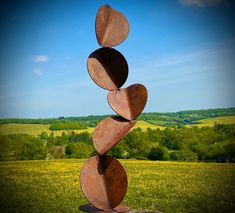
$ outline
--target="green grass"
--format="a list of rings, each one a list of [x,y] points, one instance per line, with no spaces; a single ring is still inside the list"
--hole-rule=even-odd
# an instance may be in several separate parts
[[[53,131],[49,129],[50,125],[42,124],[5,124],[0,126],[0,133],[5,135],[12,134],[27,134],[36,136],[42,133],[42,132],[46,132],[49,134],[53,132],[55,136],[59,136],[63,133],[61,132],[70,133],[73,131],[76,133],[80,133],[85,131],[92,132],[94,128],[90,128],[78,130],[61,130]]]
[[[167,124],[167,122],[166,121],[156,120],[150,120],[146,121],[148,122],[155,125],[163,126]]]
[[[134,128],[138,128],[139,127],[143,130],[147,130],[147,128],[155,129],[159,128],[160,129],[164,129],[165,127],[157,125],[152,124],[145,121],[139,120],[141,121],[137,121],[136,126],[135,124]]]
[[[235,116],[225,116],[221,117],[218,117],[206,119],[200,120],[197,121],[202,123],[200,124],[196,124],[191,126],[196,126],[201,127],[208,126],[213,127],[215,123],[226,124],[235,124]],[[191,125],[186,125],[189,126]]]
[[[50,133],[49,126],[51,125],[39,124],[5,124],[0,126],[0,132],[3,134],[28,134],[37,135],[43,133],[41,132],[45,132]]]
[[[53,132],[55,136],[58,136],[62,134],[62,132],[69,133],[73,132],[72,131],[72,130],[62,130],[52,131],[49,129],[50,125],[42,124],[4,124],[0,126],[0,133],[5,135],[12,134],[27,134],[36,136],[42,133],[42,132],[46,132],[49,134]],[[154,125],[144,121],[137,121],[137,123],[134,128],[140,127],[144,130],[146,130],[148,127],[154,129],[158,128],[162,129],[164,127]],[[76,133],[80,133],[86,131],[90,132],[91,134],[94,130],[94,128],[86,128],[88,129],[74,130],[73,131]]]
[[[235,206],[235,164],[199,163],[156,162],[151,161],[120,160],[128,172],[129,183],[128,192],[125,198],[124,202],[135,209],[159,210],[165,212],[214,212],[234,212]],[[5,162],[0,162],[0,186],[1,212],[65,212],[79,212],[79,206],[87,203],[80,189],[79,178],[79,174],[84,160],[54,160],[48,161],[27,161]]]

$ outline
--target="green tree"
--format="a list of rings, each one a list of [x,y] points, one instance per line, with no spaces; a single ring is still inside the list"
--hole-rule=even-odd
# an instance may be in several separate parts
[[[113,157],[121,159],[125,159],[130,157],[130,150],[128,146],[125,142],[125,140],[121,140],[120,142],[109,151],[109,155],[110,153]]]
[[[225,145],[224,144],[225,155],[227,159],[227,161],[234,162],[235,162],[235,143],[229,143]]]
[[[182,161],[197,161],[198,159],[198,158],[197,154],[191,151],[187,150],[182,150],[178,151],[174,151],[170,153],[170,158],[171,160]]]
[[[67,157],[72,158],[89,158],[91,156],[94,151],[94,150],[93,146],[85,142],[81,142],[73,143],[70,142],[65,148],[65,153]]]
[[[160,146],[158,147],[152,147],[149,153],[148,158],[148,159],[153,160],[169,160],[170,158],[168,153],[168,149],[166,147]]]
[[[0,136],[0,161],[7,160],[15,160],[13,145],[13,143],[10,137],[8,136]]]
[[[151,142],[150,142],[147,134],[143,131],[140,130],[142,129],[135,130],[135,129],[132,131],[123,139],[127,145],[129,149],[130,153],[130,158],[139,158],[143,159],[147,158],[148,155],[151,148]]]
[[[45,159],[47,155],[47,150],[45,146],[39,139],[40,138],[32,138],[24,143],[23,142],[21,153],[21,159],[24,160],[32,160],[41,159]]]

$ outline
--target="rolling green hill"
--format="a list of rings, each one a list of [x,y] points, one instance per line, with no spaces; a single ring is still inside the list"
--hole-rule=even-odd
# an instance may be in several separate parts
[[[42,133],[43,132],[45,132],[49,134],[52,133],[56,136],[60,136],[63,132],[67,133],[71,133],[73,131],[76,133],[86,132],[85,131],[92,133],[94,128],[90,128],[78,130],[54,130],[54,131],[49,129],[50,125],[46,124],[4,124],[0,126],[0,132],[2,135],[17,134],[27,134],[36,136]]]
[[[79,133],[87,131],[87,132],[92,133],[94,130],[94,128],[90,127],[86,128],[88,129],[72,130],[54,130],[54,131],[49,129],[50,125],[46,124],[4,124],[0,126],[0,134],[4,135],[15,134],[27,134],[36,136],[42,133],[43,132],[45,132],[49,134],[52,133],[56,136],[59,136],[64,132],[68,134],[72,132]],[[151,124],[147,122],[143,121],[137,121],[137,123],[134,128],[138,128],[139,126],[142,130],[146,130],[147,128],[158,129],[156,128],[164,129],[164,127]]]
[[[12,123],[14,124],[4,124],[0,126],[0,134],[4,135],[15,134],[27,134],[36,136],[44,132],[48,133],[48,134],[52,133],[56,136],[59,136],[64,132],[68,134],[72,132],[72,131],[78,134],[79,133],[87,131],[87,132],[91,133],[95,130],[94,129],[93,127],[88,127],[87,129],[73,130],[54,130],[54,131],[49,129],[50,125],[48,124],[16,124]],[[215,123],[224,124],[235,124],[235,116],[222,116],[224,117],[220,117],[205,119],[199,120],[200,123],[191,125],[184,125],[187,127],[197,126],[200,127],[208,126],[212,127]],[[147,128],[155,129],[159,128],[161,130],[165,129],[165,126],[155,125],[146,121],[140,120],[141,121],[137,121],[136,126],[135,124],[134,129],[139,127],[143,130],[147,130]]]
[[[24,134],[37,135],[43,132],[52,133],[56,136],[62,135],[62,132],[69,133],[73,131],[76,133],[86,132],[92,133],[96,125],[103,119],[111,115],[92,115],[94,116],[74,117],[46,118],[47,119],[22,119],[18,118],[4,119],[0,119],[0,134],[8,135],[9,134]],[[193,110],[175,112],[173,113],[142,113],[138,119],[137,123],[134,128],[140,127],[142,130],[146,130],[147,128],[156,129],[158,128],[162,130],[166,127],[180,127],[184,126],[188,127],[195,126],[201,127],[206,126],[212,126],[216,123],[225,124],[235,124],[235,108],[228,108],[224,109]],[[76,126],[80,127],[80,129],[76,129]],[[74,130],[70,127],[75,127]]]
[[[222,116],[224,117],[220,117],[205,119],[200,120],[197,122],[201,122],[199,124],[187,125],[188,126],[196,126],[200,127],[209,126],[211,127],[215,125],[215,123],[220,124],[235,124],[235,116]]]
[[[235,116],[235,108],[221,108],[217,109],[197,110],[191,110],[175,112],[170,112],[162,113],[154,112],[142,113],[138,119],[139,120],[146,121],[155,125],[165,126],[180,125],[196,124],[199,120],[218,117],[229,116]],[[70,117],[48,118],[40,119],[22,118],[10,118],[0,119],[0,124],[16,123],[21,124],[52,124],[56,123],[79,122],[80,126],[84,125],[86,127],[94,127],[103,119],[107,117],[113,115],[90,115],[92,116],[74,117]]]

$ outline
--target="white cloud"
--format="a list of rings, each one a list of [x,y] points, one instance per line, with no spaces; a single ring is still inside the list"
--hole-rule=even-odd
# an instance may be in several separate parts
[[[47,55],[37,55],[39,56],[35,56],[33,59],[34,62],[47,62],[49,59]]]
[[[42,76],[43,75],[43,71],[40,69],[36,68],[32,70],[33,73],[38,76]]]
[[[221,80],[225,78],[232,78],[235,74],[232,74],[233,67],[233,61],[235,60],[233,47],[234,41],[230,41],[219,44],[214,48],[208,49],[204,49],[192,52],[164,57],[160,58],[152,58],[141,62],[137,62],[131,66],[132,75],[129,75],[127,83],[131,83],[140,81],[148,86],[151,85],[159,85],[178,84],[191,81],[194,81],[194,83],[200,80],[207,80],[216,81],[214,79]]]
[[[211,7],[216,6],[222,3],[226,2],[226,0],[179,0],[179,2],[183,5],[190,7],[201,7],[199,8]]]

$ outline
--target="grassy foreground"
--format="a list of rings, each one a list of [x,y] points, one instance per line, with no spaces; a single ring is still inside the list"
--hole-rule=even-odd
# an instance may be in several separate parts
[[[235,208],[235,164],[197,163],[157,162],[149,161],[127,160],[121,160],[128,173],[129,183],[128,192],[124,201],[128,205],[135,209],[159,210],[165,212],[232,212]],[[0,206],[1,212],[79,212],[79,206],[87,203],[80,190],[79,175],[84,160],[55,160],[45,161],[32,161],[0,162]]]

